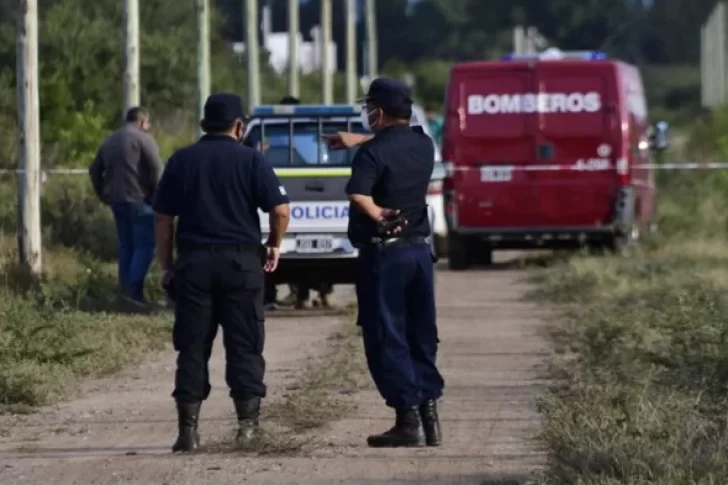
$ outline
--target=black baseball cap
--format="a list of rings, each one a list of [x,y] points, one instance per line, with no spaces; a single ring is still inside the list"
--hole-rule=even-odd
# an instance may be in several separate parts
[[[407,85],[400,81],[384,78],[377,78],[371,83],[367,95],[356,101],[359,103],[369,103],[381,108],[387,114],[407,118],[411,117],[413,101],[410,88]]]
[[[239,119],[244,119],[245,115],[242,101],[239,95],[228,93],[216,93],[209,96],[206,101],[204,108],[204,117],[201,123],[203,129],[223,129],[228,127],[235,121]]]
[[[300,100],[297,98],[291,95],[286,95],[280,100],[279,104],[284,105],[296,105],[300,104]]]

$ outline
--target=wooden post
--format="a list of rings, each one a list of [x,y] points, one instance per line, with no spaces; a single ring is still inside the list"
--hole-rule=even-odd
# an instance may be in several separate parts
[[[210,93],[210,56],[209,33],[209,0],[196,0],[197,20],[198,33],[197,38],[198,43],[197,48],[197,121],[199,122],[204,116],[204,105]],[[202,135],[202,129],[199,127],[199,134]]]
[[[123,15],[125,27],[124,34],[124,47],[123,51],[124,71],[123,78],[124,100],[124,116],[131,107],[139,106],[140,102],[140,95],[139,80],[140,76],[139,57],[140,53],[139,48],[139,0],[124,0],[124,10]]]
[[[245,24],[246,26],[246,46],[247,68],[246,74],[247,80],[247,109],[251,110],[256,106],[260,104],[260,86],[259,47],[258,8],[258,0],[245,0],[246,4]]]
[[[288,90],[288,94],[295,97],[300,97],[299,81],[298,48],[299,20],[299,4],[298,0],[289,0],[288,5],[288,24],[289,46]]]
[[[331,0],[321,0],[321,15],[320,19],[321,37],[321,46],[322,94],[322,100],[325,105],[333,104],[333,81],[332,62],[330,46],[332,42],[332,5]]]
[[[347,103],[354,104],[356,100],[358,91],[357,74],[356,36],[356,0],[346,0],[346,7],[345,11],[346,19],[346,81]]]
[[[38,79],[38,49],[37,0],[18,0],[19,7],[17,23],[17,77],[19,148],[18,207],[18,239],[20,263],[28,269],[32,275],[39,276],[42,272],[42,252],[40,206],[40,133]]]

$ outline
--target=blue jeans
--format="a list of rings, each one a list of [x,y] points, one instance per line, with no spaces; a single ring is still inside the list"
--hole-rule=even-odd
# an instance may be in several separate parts
[[[115,220],[117,232],[118,262],[118,278],[121,288],[132,298],[141,302],[144,298],[144,281],[154,256],[155,247],[154,224],[154,212],[150,205],[143,203],[112,203],[111,207]]]

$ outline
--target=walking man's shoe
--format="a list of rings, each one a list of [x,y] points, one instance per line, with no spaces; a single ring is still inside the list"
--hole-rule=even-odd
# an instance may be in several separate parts
[[[382,434],[370,436],[367,439],[368,446],[379,448],[410,447],[420,447],[425,446],[425,437],[422,422],[418,408],[414,407],[410,408],[396,409],[396,419],[394,427]]]
[[[440,446],[442,441],[441,431],[436,400],[429,400],[419,406],[419,412],[422,420],[427,446]]]
[[[188,402],[177,402],[178,420],[179,435],[172,448],[172,452],[189,452],[194,451],[199,447],[200,441],[200,437],[198,433],[198,423],[201,406],[201,402],[190,403]]]
[[[259,436],[259,420],[261,400],[258,396],[247,400],[235,401],[234,403],[238,421],[238,429],[236,437],[236,442],[240,445],[244,446],[256,440]]]

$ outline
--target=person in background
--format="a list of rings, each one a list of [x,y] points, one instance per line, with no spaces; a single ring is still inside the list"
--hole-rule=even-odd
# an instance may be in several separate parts
[[[278,305],[277,294],[278,296],[277,286],[271,277],[265,274],[264,281],[264,293],[263,297],[264,301],[264,311],[274,311],[278,309]],[[243,145],[256,150],[264,154],[268,147],[264,140],[261,140],[256,143],[255,141],[249,138],[245,138],[242,142]]]
[[[426,114],[430,132],[434,140],[438,146],[442,146],[443,126],[443,117],[431,110],[428,110]]]
[[[278,309],[278,294],[277,285],[272,281],[272,276],[267,276],[265,279],[264,306],[266,311],[274,311]],[[282,105],[295,105],[300,104],[300,100],[294,96],[286,95],[278,103]],[[289,289],[290,293],[287,299],[295,298],[296,290],[294,285],[289,285]],[[264,153],[267,147],[262,139],[256,148]],[[284,304],[288,302],[285,300]]]
[[[299,309],[305,307],[310,298],[310,290],[315,289],[302,284],[289,284],[289,293],[281,303],[286,306],[293,306]],[[333,292],[333,285],[327,284],[321,284],[315,288],[318,294],[318,298],[313,301],[313,305],[328,308],[331,304],[331,295]],[[266,299],[266,309],[273,310],[277,308],[277,291],[274,285],[271,289],[267,283],[266,290],[267,294],[270,295],[270,299]],[[300,105],[300,99],[290,95],[285,95],[278,103],[282,105]]]
[[[126,113],[124,125],[106,139],[99,149],[89,169],[89,173],[94,190],[99,199],[111,208],[116,225],[118,253],[118,280],[123,296],[136,304],[145,304],[144,293],[144,283],[154,256],[155,245],[154,228],[154,214],[151,205],[163,167],[156,142],[149,132],[150,124],[148,111],[142,107],[133,107]]]

